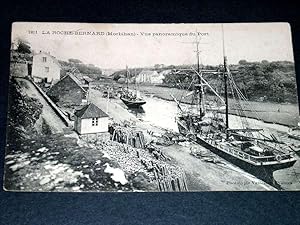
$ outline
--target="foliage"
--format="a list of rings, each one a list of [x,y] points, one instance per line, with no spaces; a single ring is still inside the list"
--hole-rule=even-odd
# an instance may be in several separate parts
[[[237,84],[247,96],[251,99],[255,100],[259,98],[263,98],[266,100],[276,102],[297,102],[296,85],[296,77],[294,67],[294,63],[285,61],[279,61],[273,62],[262,61],[262,62],[247,63],[247,64],[238,66],[238,73],[234,77]]]
[[[69,59],[68,62],[64,61],[59,61],[59,62],[62,66],[63,67],[62,76],[66,74],[66,72],[73,72],[75,71],[71,71],[75,68],[77,73],[80,73],[84,75],[91,75],[93,79],[97,77],[98,76],[102,75],[102,70],[98,67],[92,64],[85,64],[80,61],[81,60],[75,59]]]
[[[230,65],[234,80],[241,91],[249,100],[263,100],[275,102],[289,102],[293,103],[297,102],[296,83],[296,78],[295,74],[294,63],[286,61],[280,61],[268,62],[266,59],[261,62],[248,62],[245,60],[240,60],[238,65]],[[186,89],[190,87],[193,75],[192,71],[187,71],[183,72],[175,72],[165,75],[164,84],[170,87],[176,87]],[[218,75],[214,74],[206,74],[205,78],[216,90],[222,93],[224,92],[224,86],[222,73]],[[204,69],[219,70],[219,72],[222,68],[210,66],[206,66]]]
[[[28,42],[20,38],[17,41],[17,52],[25,54],[26,53],[30,54],[31,52],[31,47]]]
[[[79,64],[83,62],[78,59],[71,59],[73,58],[67,60],[69,61],[67,62],[72,63]]]
[[[134,77],[134,76],[139,74],[141,71],[146,70],[148,69],[145,68],[137,68],[133,69],[128,69],[127,71],[128,71],[126,75],[126,70],[127,69],[117,71],[111,75],[114,78],[112,79],[117,81],[121,78],[125,78],[127,75],[129,80],[130,79]]]

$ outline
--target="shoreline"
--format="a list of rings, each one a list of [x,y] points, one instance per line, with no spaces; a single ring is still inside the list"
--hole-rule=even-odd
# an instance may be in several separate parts
[[[260,119],[254,116],[248,115],[250,116],[245,116],[239,115],[236,113],[232,112],[232,110],[229,110],[229,115],[239,116],[242,117],[258,120],[268,124],[274,124],[284,126],[290,128],[294,127],[296,126],[290,123],[286,123],[270,121],[260,118]],[[158,95],[160,94],[149,93],[145,93],[148,91],[142,91],[143,94],[147,96],[148,95],[153,95],[153,97],[170,102],[175,102],[174,99],[169,98]],[[184,104],[191,105],[191,103],[187,101],[183,101],[182,103]],[[268,111],[253,111],[255,112],[259,112],[268,113]],[[262,102],[264,103],[275,104],[277,103],[268,102]],[[251,112],[251,110],[245,110],[245,112]],[[275,112],[274,110],[273,112]],[[223,112],[222,114],[224,114]]]
[[[265,121],[266,120],[255,118],[257,117],[247,116],[242,116],[235,113],[229,112],[229,115],[233,115],[247,118],[255,119],[261,121],[263,121],[265,123],[271,124],[275,124],[285,126],[290,128],[294,126],[292,126],[287,124],[281,123],[277,123],[269,121]],[[154,95],[153,97],[154,97],[167,101],[172,102],[176,102],[173,100],[169,99],[159,96]],[[184,104],[188,104],[191,105],[191,104],[187,102],[183,102]],[[223,112],[222,114],[224,114]]]

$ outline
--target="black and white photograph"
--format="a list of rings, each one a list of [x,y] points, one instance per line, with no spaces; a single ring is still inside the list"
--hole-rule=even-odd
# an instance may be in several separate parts
[[[182,192],[215,191],[291,191],[300,190],[300,123],[295,68],[290,26],[283,23],[137,24],[14,22],[12,28],[10,58],[10,67],[5,164],[3,187],[6,191],[39,192]]]

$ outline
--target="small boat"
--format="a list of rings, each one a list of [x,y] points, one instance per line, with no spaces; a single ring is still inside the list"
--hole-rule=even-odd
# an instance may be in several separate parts
[[[124,96],[120,98],[127,107],[132,108],[136,108],[140,107],[145,104],[146,104],[146,101],[142,100],[144,99],[137,98],[135,97],[131,98],[127,95],[128,96]]]
[[[299,127],[294,127],[290,129],[288,133],[288,137],[293,139],[298,140],[300,141],[300,127],[298,126]]]
[[[140,97],[138,95],[136,86],[135,84],[135,90],[133,91],[129,91],[128,82],[128,69],[126,66],[126,74],[127,86],[127,90],[123,92],[123,93],[120,98],[123,102],[128,108],[138,108],[147,103],[146,102],[146,101]],[[134,83],[136,84],[136,82]]]

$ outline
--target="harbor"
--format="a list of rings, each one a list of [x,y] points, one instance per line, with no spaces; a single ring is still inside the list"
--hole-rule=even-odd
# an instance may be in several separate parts
[[[132,121],[136,124],[136,126],[144,130],[151,130],[162,134],[167,130],[178,134],[178,129],[174,118],[177,113],[177,106],[175,102],[161,99],[157,97],[143,97],[147,103],[142,108],[134,109],[128,109],[124,103],[118,99],[114,99],[98,98],[96,101],[96,96],[101,96],[101,92],[94,89],[91,90],[91,98],[95,100],[94,103],[100,105],[98,106],[106,107],[109,101],[108,113],[111,113],[112,117],[119,122],[123,120]],[[240,189],[242,185],[247,185],[247,189],[250,183],[254,185],[246,190],[256,190],[267,189],[271,190],[274,189],[264,182],[256,178],[252,175],[242,170],[238,167],[232,164],[227,162],[213,153],[210,153],[215,157],[224,162],[223,169],[227,167],[228,172],[225,177],[229,177],[227,181],[223,179],[224,173],[216,174],[217,178],[212,178],[212,180],[217,180],[218,178],[223,181],[222,185],[219,184],[211,189],[214,190],[221,186],[220,190],[224,190],[224,183],[228,183],[229,186],[227,190],[231,190],[236,184],[236,190]],[[189,164],[191,162],[191,158],[197,165],[194,166],[190,165],[190,168],[198,168],[200,164],[204,164],[199,171],[203,171],[203,167],[209,166],[212,167],[214,166],[219,167],[219,165],[211,165],[210,163],[204,162],[191,156],[190,148],[196,144],[192,143],[188,143],[189,147],[176,144],[177,145],[167,147],[164,152],[175,160],[178,160],[181,165]],[[299,181],[297,172],[300,168],[299,161],[292,168],[281,171],[277,171],[274,175],[275,179],[278,180],[281,185],[289,190],[290,187],[297,189],[299,188]],[[281,138],[283,138],[288,141],[291,146],[300,147],[300,142],[294,139],[288,138],[288,126],[279,125],[275,123],[271,124],[259,120],[251,119],[251,123],[261,128],[264,128],[266,134],[269,132],[275,133]],[[235,115],[230,115],[230,120],[233,121],[233,126],[238,127],[240,119]],[[200,174],[209,174],[209,176],[213,176],[211,171],[207,171]],[[234,178],[230,176],[230,172],[234,176],[235,172],[239,174],[239,176]],[[196,145],[199,149],[204,147]],[[157,110],[158,106],[161,110]],[[202,179],[208,181],[204,177]]]
[[[177,192],[200,191],[285,191],[300,190],[300,135],[299,108],[297,102],[294,63],[290,60],[256,56],[255,60],[246,57],[233,59],[236,51],[243,51],[239,48],[226,48],[226,35],[232,35],[223,29],[233,29],[228,25],[220,24],[215,26],[206,26],[218,36],[211,37],[209,32],[190,32],[191,27],[180,26],[188,35],[183,36],[153,35],[161,41],[149,40],[145,41],[146,35],[120,36],[128,41],[128,45],[110,35],[109,49],[104,54],[101,64],[91,64],[94,58],[103,57],[91,41],[87,51],[67,53],[64,59],[61,52],[52,53],[47,47],[34,46],[34,41],[28,37],[31,42],[16,36],[11,46],[11,67],[6,150],[4,189],[11,191],[96,192],[108,191],[115,192]],[[130,51],[120,58],[119,49],[121,43],[124,48],[131,46],[135,55]],[[203,47],[205,39],[215,43],[214,50]],[[171,50],[176,57],[163,54]],[[141,42],[131,42],[128,38],[135,38]],[[145,43],[135,49],[135,43]],[[143,63],[139,62],[143,57],[149,58]],[[114,33],[123,31],[112,27]],[[139,34],[136,27],[131,33]],[[185,58],[177,57],[179,51]],[[257,45],[261,47],[260,41],[255,39]],[[58,27],[52,27],[56,30],[64,30]],[[145,54],[138,54],[142,48]],[[167,33],[174,33],[171,28]]]

